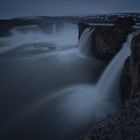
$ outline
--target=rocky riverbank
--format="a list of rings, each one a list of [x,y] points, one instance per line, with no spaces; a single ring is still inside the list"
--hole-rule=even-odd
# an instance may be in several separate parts
[[[121,112],[116,113],[118,114],[113,114],[100,122],[99,122],[92,127],[85,135],[80,138],[80,140],[131,140],[139,140],[140,138],[140,35],[138,35],[133,38],[131,46],[131,54],[127,59],[124,65],[124,66],[121,77],[121,83],[120,81],[121,86],[122,96],[123,106]]]

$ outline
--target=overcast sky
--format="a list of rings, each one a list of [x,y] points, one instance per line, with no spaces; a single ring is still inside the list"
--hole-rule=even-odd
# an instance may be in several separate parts
[[[28,16],[41,15],[52,16],[71,15],[79,15],[96,14],[101,13],[120,12],[140,12],[140,0],[0,0],[0,18],[16,17],[23,16]]]

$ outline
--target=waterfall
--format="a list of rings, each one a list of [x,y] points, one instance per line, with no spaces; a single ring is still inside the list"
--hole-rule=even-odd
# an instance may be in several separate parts
[[[97,89],[98,93],[103,93],[107,99],[109,97],[111,96],[106,94],[115,94],[113,92],[117,89],[119,85],[115,85],[118,83],[119,83],[121,70],[122,70],[124,63],[126,59],[130,54],[131,53],[130,48],[133,37],[139,34],[139,31],[135,31],[137,32],[132,33],[128,36],[127,40],[123,45],[121,50],[120,51],[113,59],[107,67],[101,76],[98,82],[97,83]],[[111,95],[113,96],[115,95]]]
[[[93,28],[91,31],[91,28],[86,28],[83,32],[80,38],[79,45],[78,44],[80,51],[80,52],[85,53],[83,54],[88,55],[90,52],[91,42],[92,34],[94,30]]]

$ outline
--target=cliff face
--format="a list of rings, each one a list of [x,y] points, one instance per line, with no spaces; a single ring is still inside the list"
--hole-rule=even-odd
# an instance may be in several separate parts
[[[91,45],[92,43],[91,49],[91,53],[99,58],[106,59],[111,59],[121,48],[123,44],[126,40],[129,33],[130,33],[134,30],[132,26],[135,24],[133,18],[129,17],[127,18],[119,18],[113,26],[96,26],[94,32],[93,30],[92,40]],[[80,38],[81,34],[85,28],[89,27],[90,26],[86,24],[86,25],[80,23],[79,26],[79,36]]]
[[[121,28],[116,26],[115,24],[114,26],[102,27],[98,26],[96,27],[94,33],[93,31],[92,44],[93,44],[92,51],[96,56],[104,59],[111,59],[121,48],[123,44],[126,40],[129,33],[132,32],[132,28],[131,27],[127,28],[125,28],[121,29]]]
[[[99,26],[95,27],[95,31],[93,32],[92,43],[93,44],[91,50],[95,56],[99,57],[100,58],[107,59],[111,59],[121,48],[124,42],[126,41],[128,34],[132,32],[133,30],[132,25],[134,25],[134,21],[132,17],[131,19],[130,17],[128,18],[122,18],[118,19],[114,25],[112,26],[102,26],[104,27]]]
[[[125,63],[123,71],[122,70],[121,83],[122,97],[123,101],[127,100],[130,96],[132,98],[138,95],[135,94],[139,91],[140,91],[140,35],[139,35],[135,37],[134,37],[132,41],[131,50],[131,56],[127,58],[126,62]]]

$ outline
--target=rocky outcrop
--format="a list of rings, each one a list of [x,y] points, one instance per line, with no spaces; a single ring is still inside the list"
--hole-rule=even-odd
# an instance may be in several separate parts
[[[131,50],[131,56],[127,58],[126,62],[125,63],[121,78],[121,83],[122,97],[123,101],[127,100],[130,96],[131,98],[138,95],[135,94],[139,91],[140,91],[140,35],[139,35],[135,37],[134,37],[132,41]]]
[[[96,56],[100,58],[107,59],[111,59],[121,48],[123,44],[126,40],[129,33],[130,33],[134,30],[132,26],[133,24],[134,26],[134,22],[133,18],[129,18],[131,17],[127,18],[119,18],[113,26],[96,26],[94,31],[93,34],[92,39],[92,43],[91,52]]]

